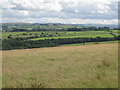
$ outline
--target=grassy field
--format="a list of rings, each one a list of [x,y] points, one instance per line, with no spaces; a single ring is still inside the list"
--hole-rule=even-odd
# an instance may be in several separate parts
[[[12,35],[12,37],[27,37],[36,36],[34,35],[40,36],[41,33],[45,33],[43,34],[46,35],[45,37],[31,39],[34,40],[49,39],[53,39],[64,38],[69,38],[84,37],[93,37],[93,38],[98,36],[103,37],[114,37],[110,34],[108,33],[110,32],[104,31],[57,31],[59,32],[55,31],[39,31],[37,32],[3,32],[2,35],[2,39],[6,39],[9,35]],[[118,30],[112,30],[115,35],[118,35]],[[48,35],[53,35],[51,37],[47,37],[47,36]],[[27,34],[28,35],[23,35],[23,34]],[[31,34],[33,35],[30,35]]]
[[[69,46],[74,46],[87,45],[100,44],[105,44],[112,43],[116,43],[120,42],[120,41],[105,41],[103,42],[93,42],[83,43],[85,44],[81,43],[69,44],[59,45],[60,47]]]
[[[44,48],[28,49],[4,51],[2,52],[3,56],[3,84],[3,88],[8,87],[8,88],[13,87],[18,87],[39,88],[43,87],[44,88],[48,87],[51,88],[117,88],[118,86],[118,46],[117,42],[112,44],[98,44],[94,45],[76,46],[60,47]]]
[[[87,37],[91,38],[100,37],[113,37],[113,36],[109,34],[105,34],[99,35],[100,34],[96,35],[86,35],[74,36],[62,36],[52,37],[48,37],[36,38],[30,40],[40,40],[49,39],[53,39],[66,38],[74,38]]]

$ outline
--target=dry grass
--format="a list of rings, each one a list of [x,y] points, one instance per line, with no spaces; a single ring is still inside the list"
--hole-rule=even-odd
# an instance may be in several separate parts
[[[35,49],[17,50],[3,51],[3,87],[19,87],[23,88],[26,87],[33,88],[38,87],[47,88],[45,87],[54,88],[114,88],[118,87],[118,45],[119,44],[116,43],[112,44],[108,44],[90,45],[82,46],[62,47],[42,48]]]

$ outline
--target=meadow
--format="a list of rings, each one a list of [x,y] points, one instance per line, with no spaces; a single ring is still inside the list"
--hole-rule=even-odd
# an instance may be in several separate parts
[[[120,43],[120,41],[106,41],[102,42],[93,42],[83,43],[85,44],[82,43],[70,44],[59,45],[60,47],[71,46],[75,46],[88,45],[99,44],[103,44],[116,43]]]
[[[2,35],[2,39],[8,39],[6,38],[10,35],[15,38],[16,37],[27,37],[38,36],[38,38],[31,39],[33,40],[37,40],[48,39],[52,39],[65,38],[69,38],[84,37],[98,37],[96,36],[105,37],[115,37],[112,35],[107,31],[35,31],[33,32],[3,32]],[[112,30],[113,33],[118,36],[118,30]],[[39,36],[42,35],[41,37]]]
[[[113,43],[109,44],[98,44],[92,45],[78,46],[58,47],[42,48],[30,49],[12,50],[8,50],[0,52],[3,56],[2,67],[3,65],[2,74],[3,88],[117,88],[118,86],[118,43]]]

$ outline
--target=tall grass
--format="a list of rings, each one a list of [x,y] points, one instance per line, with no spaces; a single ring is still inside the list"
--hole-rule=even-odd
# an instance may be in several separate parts
[[[46,48],[41,48],[21,50],[13,50],[3,51],[3,88],[17,87],[26,88],[54,88],[117,88],[118,86],[118,45],[119,44],[116,43],[112,44],[106,44],[79,46],[58,47]]]

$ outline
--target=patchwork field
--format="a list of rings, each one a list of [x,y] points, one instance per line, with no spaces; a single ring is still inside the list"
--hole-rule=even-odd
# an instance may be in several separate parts
[[[98,44],[94,45],[76,46],[60,47],[42,48],[30,49],[12,50],[2,51],[3,57],[3,70],[3,78],[2,76],[3,82],[3,88],[7,87],[8,88],[13,87],[13,88],[17,87],[22,88],[28,87],[29,88],[48,88],[46,87],[53,88],[117,88],[118,86],[118,43],[114,43],[112,44]]]
[[[38,37],[31,40],[35,40],[48,39],[52,39],[65,38],[70,38],[85,37],[92,37],[90,38],[99,36],[102,37],[112,37],[114,36],[109,33],[110,32],[104,31],[39,31],[37,32],[2,32],[2,39],[6,39],[9,35],[12,35],[12,37],[29,37],[36,36]],[[113,33],[118,36],[118,30],[112,30]],[[41,34],[42,37],[40,37]]]

